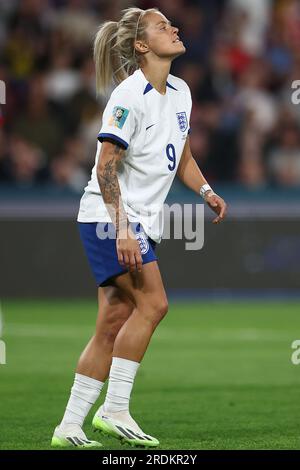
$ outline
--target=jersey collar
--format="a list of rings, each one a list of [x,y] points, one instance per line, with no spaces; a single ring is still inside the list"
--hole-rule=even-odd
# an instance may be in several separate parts
[[[152,88],[153,90],[153,86],[148,82],[145,88],[143,93],[144,95],[150,91]],[[179,91],[167,81],[166,86],[176,91]]]
[[[141,69],[138,69],[138,70],[143,78],[146,84],[145,89],[144,87],[143,95],[147,94],[147,93],[153,89],[153,87],[150,83],[146,81],[145,77]],[[174,86],[167,81],[166,85],[167,87],[176,91],[178,91]]]

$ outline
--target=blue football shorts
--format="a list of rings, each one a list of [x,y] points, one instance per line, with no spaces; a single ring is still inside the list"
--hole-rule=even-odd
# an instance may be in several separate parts
[[[113,284],[113,280],[116,276],[128,272],[128,269],[119,264],[117,253],[115,229],[114,224],[105,222],[98,222],[88,223],[78,222],[81,239],[83,243],[90,267],[96,280],[97,286],[105,286]],[[135,234],[140,246],[143,265],[144,264],[157,260],[155,253],[156,242],[151,239],[144,231],[142,225],[138,223],[131,222],[130,224],[132,229]]]

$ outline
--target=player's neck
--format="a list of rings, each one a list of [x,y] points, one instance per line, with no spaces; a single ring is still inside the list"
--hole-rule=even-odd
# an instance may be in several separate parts
[[[170,72],[170,68],[171,64],[169,63],[160,63],[159,66],[155,66],[148,64],[142,66],[141,69],[143,73],[148,81],[159,93],[164,94],[166,93],[166,86],[167,78]]]

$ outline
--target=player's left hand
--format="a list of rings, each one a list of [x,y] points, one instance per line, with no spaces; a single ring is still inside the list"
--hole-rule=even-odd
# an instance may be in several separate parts
[[[205,194],[205,200],[210,208],[217,214],[217,216],[213,221],[214,225],[219,223],[225,218],[227,211],[227,205],[223,199],[216,194],[211,191],[210,190],[206,196]]]

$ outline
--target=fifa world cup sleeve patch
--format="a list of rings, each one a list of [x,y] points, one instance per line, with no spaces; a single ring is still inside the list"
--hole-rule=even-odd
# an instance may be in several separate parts
[[[122,129],[127,118],[129,113],[129,110],[120,106],[117,106],[113,108],[113,112],[111,117],[109,118],[108,123],[111,126],[118,127],[116,128]]]

